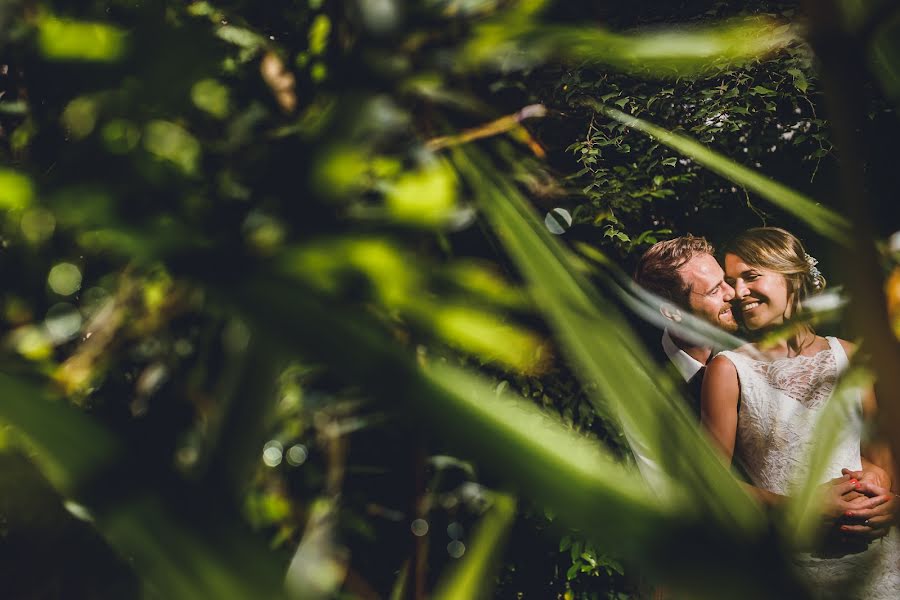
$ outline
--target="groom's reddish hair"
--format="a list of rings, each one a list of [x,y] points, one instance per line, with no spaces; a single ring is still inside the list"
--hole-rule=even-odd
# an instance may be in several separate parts
[[[715,255],[714,247],[704,238],[688,234],[674,239],[659,242],[650,247],[642,256],[637,265],[634,276],[635,281],[647,290],[663,298],[687,307],[690,289],[681,276],[678,270],[695,256],[699,254]]]

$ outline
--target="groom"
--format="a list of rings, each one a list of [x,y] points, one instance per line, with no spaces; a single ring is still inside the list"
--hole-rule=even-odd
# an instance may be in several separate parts
[[[735,300],[735,291],[724,279],[724,271],[715,259],[713,246],[704,238],[686,235],[670,240],[659,242],[650,247],[639,260],[634,277],[638,284],[666,301],[660,308],[663,315],[674,322],[680,322],[684,311],[705,320],[730,333],[736,332],[739,326],[732,312],[731,302]],[[665,329],[662,335],[661,346],[669,365],[686,384],[692,407],[699,418],[700,392],[705,366],[714,351],[711,347],[699,345],[678,338]],[[839,531],[848,537],[873,539],[884,536],[894,519],[891,513],[895,510],[896,500],[892,500],[839,521]],[[844,470],[844,480],[857,481],[857,493],[873,497],[890,497],[891,479],[884,470],[863,459],[863,471]]]
[[[737,332],[738,326],[732,313],[731,301],[735,298],[734,289],[724,281],[724,271],[715,259],[713,246],[704,238],[686,235],[673,239],[656,243],[647,250],[638,262],[634,278],[639,285],[666,301],[660,309],[663,315],[674,322],[679,322],[684,312],[703,319],[728,332]],[[700,392],[705,365],[711,358],[712,348],[680,339],[665,329],[662,334],[661,345],[669,365],[684,382],[695,413],[699,416]]]

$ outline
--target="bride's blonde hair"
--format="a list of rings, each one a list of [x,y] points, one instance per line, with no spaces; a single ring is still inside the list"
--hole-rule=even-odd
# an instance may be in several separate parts
[[[799,311],[802,300],[813,294],[823,290],[827,282],[817,268],[815,259],[808,255],[798,238],[786,230],[775,227],[760,227],[747,230],[734,238],[721,249],[722,257],[728,253],[737,255],[750,265],[768,270],[782,275],[787,282],[790,301],[790,316],[795,316]]]

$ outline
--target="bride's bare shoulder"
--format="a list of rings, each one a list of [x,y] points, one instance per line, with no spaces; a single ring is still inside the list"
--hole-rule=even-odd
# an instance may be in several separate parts
[[[856,344],[839,338],[836,338],[843,348],[848,357],[852,357],[855,353],[857,349]]]

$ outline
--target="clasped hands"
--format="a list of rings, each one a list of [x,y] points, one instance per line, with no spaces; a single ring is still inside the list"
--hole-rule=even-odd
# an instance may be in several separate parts
[[[826,498],[825,518],[832,526],[829,537],[836,538],[849,546],[864,547],[871,541],[885,536],[895,522],[900,505],[897,496],[890,491],[891,480],[882,469],[875,467],[871,469],[857,471],[842,469],[842,476],[831,481],[823,486]]]

